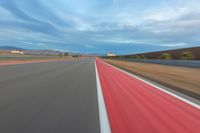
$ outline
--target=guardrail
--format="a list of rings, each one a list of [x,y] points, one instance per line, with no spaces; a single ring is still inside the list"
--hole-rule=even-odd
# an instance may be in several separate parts
[[[200,68],[200,61],[198,60],[199,61],[184,60],[161,60],[157,59],[159,60],[154,59],[156,60],[142,59],[137,59],[121,58],[111,58],[117,60],[121,60],[135,62],[149,63],[158,64],[169,65],[178,66],[189,67]]]

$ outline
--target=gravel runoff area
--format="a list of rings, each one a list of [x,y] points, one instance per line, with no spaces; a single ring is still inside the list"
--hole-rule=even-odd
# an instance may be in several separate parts
[[[157,82],[163,85],[173,89],[180,92],[198,99],[200,99],[200,69],[198,68],[190,68],[182,67],[170,66],[154,64],[140,63],[114,60],[108,59],[103,60],[115,66],[119,67],[135,74]]]

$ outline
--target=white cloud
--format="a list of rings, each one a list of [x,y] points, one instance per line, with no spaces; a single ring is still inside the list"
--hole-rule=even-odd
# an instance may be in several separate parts
[[[47,45],[43,43],[36,43],[36,45],[41,46]]]
[[[22,41],[22,43],[29,44],[31,45],[35,43],[32,42]]]
[[[149,20],[160,21],[167,21],[165,20],[171,21],[176,19],[180,17],[188,12],[187,8],[181,7],[171,8],[173,7],[167,7],[167,8],[156,10],[151,13],[148,15],[146,17],[147,21],[149,18]]]
[[[17,18],[13,16],[10,12],[0,6],[0,20],[13,20],[13,18],[17,19]]]
[[[170,43],[166,44],[160,44],[161,46],[170,47],[179,47],[188,46],[188,44],[186,43]]]

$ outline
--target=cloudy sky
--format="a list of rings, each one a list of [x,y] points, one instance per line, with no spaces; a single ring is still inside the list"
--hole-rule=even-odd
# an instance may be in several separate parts
[[[200,46],[200,0],[0,0],[0,46],[8,45],[31,49],[50,49],[86,53],[103,53],[112,51],[119,54],[132,53],[136,53],[152,51],[196,46]]]

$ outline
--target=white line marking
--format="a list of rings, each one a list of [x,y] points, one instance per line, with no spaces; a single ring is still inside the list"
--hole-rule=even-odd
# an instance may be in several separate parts
[[[111,133],[111,130],[108,118],[105,104],[103,95],[101,85],[100,83],[98,71],[96,65],[96,60],[95,63],[95,69],[96,75],[97,91],[98,101],[99,113],[100,123],[100,127],[101,133]]]
[[[120,71],[133,77],[150,85],[156,88],[157,89],[162,91],[174,97],[187,103],[188,104],[189,104],[199,109],[200,109],[200,105],[186,99],[173,93],[162,88],[151,83],[146,81],[147,80],[142,79],[135,75],[125,71],[112,65],[107,63],[103,61],[102,62]]]

